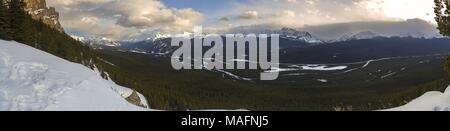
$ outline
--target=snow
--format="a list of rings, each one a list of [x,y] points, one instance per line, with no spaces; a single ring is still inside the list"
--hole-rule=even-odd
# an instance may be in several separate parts
[[[310,70],[325,71],[341,70],[343,70],[347,68],[347,66],[339,66],[329,67],[322,65],[305,65],[307,66],[302,66],[302,70]]]
[[[109,38],[103,37],[93,36],[89,36],[83,37],[85,36],[70,35],[72,38],[81,42],[87,44],[91,46],[99,46],[116,47],[120,47],[121,45],[122,44],[118,41]]]
[[[369,66],[370,63],[376,61],[374,60],[370,60],[366,62],[367,63],[363,65],[362,68],[367,68],[365,67]]]
[[[371,60],[368,60],[362,67],[362,68],[366,68],[367,67],[373,62],[383,61],[388,60],[394,59],[405,58],[410,58],[408,57],[386,57],[388,58],[383,58]],[[420,57],[418,56],[412,56],[415,57]]]
[[[292,73],[290,74],[286,74],[282,76],[298,76],[305,75],[305,73]]]
[[[309,43],[318,44],[323,43],[322,41],[315,37],[310,34],[309,32],[299,31],[296,30],[291,28],[287,28],[285,27],[278,31],[273,32],[276,34],[280,34],[280,37],[289,39],[293,40],[302,41]]]
[[[112,66],[116,66],[116,65],[110,62],[99,57],[97,57],[97,59],[103,62]]]
[[[50,111],[54,110],[61,111],[129,111],[144,111],[149,109],[136,106],[126,101],[124,97],[131,95],[132,90],[127,88],[116,85],[114,82],[103,79],[94,71],[79,64],[72,63],[47,53],[16,42],[0,41],[0,110],[27,111]],[[145,98],[141,101],[147,105]],[[144,96],[140,95],[141,99]]]
[[[144,51],[134,50],[130,50],[129,52],[141,54],[150,54]]]
[[[153,41],[155,41],[161,39],[169,38],[173,35],[167,34],[162,34],[158,33],[158,35],[157,33],[153,39]]]
[[[323,83],[327,83],[329,81],[325,79],[318,79],[316,80]]]
[[[149,108],[148,102],[145,97],[146,96],[141,95],[143,94],[137,93],[139,98],[140,98],[140,104],[146,107],[147,108]]]
[[[294,68],[283,68],[271,67],[271,70],[266,71],[264,72],[269,73],[283,72],[292,71],[296,71],[300,69]]]
[[[444,93],[435,91],[429,92],[418,98],[403,106],[391,109],[387,109],[386,111],[450,111],[450,85]]]
[[[380,77],[382,78],[380,79],[382,79],[392,76],[396,74],[396,72],[393,72],[388,74]]]
[[[250,81],[253,79],[241,77],[232,73],[222,70],[214,70],[225,74],[226,74],[226,75],[234,78],[240,80]]]

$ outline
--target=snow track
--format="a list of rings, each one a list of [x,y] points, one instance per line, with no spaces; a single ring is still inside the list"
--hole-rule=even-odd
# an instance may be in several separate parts
[[[8,57],[4,55],[0,57],[4,59],[1,64],[2,68],[0,76],[0,106],[0,110],[41,110],[54,102],[55,98],[64,93],[65,89],[60,87],[67,87],[71,86],[66,82],[62,81],[51,82],[47,81],[47,74],[49,70],[48,66],[44,64],[36,62],[18,62],[12,65],[7,65],[10,61],[4,58]],[[4,54],[6,53],[0,50],[0,54]],[[59,75],[60,79],[65,78],[60,76]]]

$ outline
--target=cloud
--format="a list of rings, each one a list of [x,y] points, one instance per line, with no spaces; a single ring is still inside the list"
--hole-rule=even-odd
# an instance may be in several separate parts
[[[298,16],[296,12],[291,10],[283,10],[279,11],[271,13],[265,17],[263,18],[265,23],[263,24],[269,24],[273,26],[283,26],[296,27],[300,26],[297,18]]]
[[[75,6],[83,4],[96,4],[108,2],[112,1],[114,0],[47,0],[48,3],[53,6],[59,6],[57,7],[64,6]]]
[[[220,19],[219,17],[219,22],[227,22],[231,20],[227,17],[221,17]]]
[[[125,39],[134,37],[145,36],[154,31],[166,32],[176,32],[191,31],[194,25],[205,25],[204,29],[221,30],[231,27],[251,25],[266,25],[277,26],[300,27],[312,25],[318,25],[364,21],[404,21],[408,19],[417,18],[423,19],[429,22],[433,22],[434,13],[432,8],[433,6],[433,0],[327,0],[250,0],[228,1],[234,3],[226,6],[218,11],[205,12],[201,13],[192,8],[185,8],[179,9],[167,6],[160,0],[47,0],[51,6],[56,6],[61,13],[61,21],[66,30],[76,30],[82,32],[86,32],[116,39]],[[181,1],[182,2],[206,2],[201,0]]]
[[[257,19],[258,17],[258,12],[256,11],[246,11],[242,13],[241,13],[239,17],[239,18],[244,19]]]
[[[296,0],[287,0],[287,2],[292,3],[296,3],[298,1]]]
[[[61,22],[66,29],[90,33],[94,35],[98,35],[115,39],[125,39],[133,37],[139,37],[139,35],[149,35],[147,33],[152,30],[157,30],[161,32],[180,32],[192,30],[194,26],[202,23],[203,18],[203,14],[190,8],[177,9],[168,7],[158,0],[53,0],[48,2],[49,4],[58,8],[61,13]]]
[[[427,38],[439,36],[439,33],[436,27],[427,22],[423,20],[417,19],[410,19],[405,21],[380,21],[360,22],[340,23],[336,24],[332,24],[313,26],[307,26],[300,29],[301,30],[307,31],[320,38],[326,40],[335,40],[340,38],[344,35],[352,35],[360,32],[364,32],[369,31],[378,34],[386,36],[408,36],[412,34],[418,34],[422,35]]]
[[[249,0],[245,3],[238,3],[234,8],[235,12],[231,11],[224,16],[229,17],[236,16],[239,18],[246,18],[247,21],[243,22],[238,19],[233,19],[229,22],[236,25],[241,24],[253,25],[256,24],[267,24],[277,26],[284,26],[301,27],[307,25],[317,25],[337,23],[342,23],[360,21],[404,21],[408,19],[418,18],[423,19],[429,22],[433,22],[433,0],[338,0],[340,1],[332,0]]]
[[[163,4],[159,1],[155,0],[119,0],[121,1],[112,2],[104,7],[97,10],[109,16],[114,16],[117,20],[117,24],[126,27],[146,28],[151,27],[158,26],[167,27],[171,27],[183,29],[185,27],[191,27],[195,24],[199,23],[202,18],[202,14],[189,8],[183,9],[170,9]]]

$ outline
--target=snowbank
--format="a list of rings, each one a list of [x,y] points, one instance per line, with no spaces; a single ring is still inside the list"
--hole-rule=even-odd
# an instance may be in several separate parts
[[[435,91],[426,93],[422,96],[418,98],[403,106],[391,109],[385,110],[388,111],[450,111],[450,85],[444,93]]]
[[[52,110],[65,111],[65,110],[76,111],[143,111],[148,109],[136,106],[126,101],[124,97],[131,94],[131,90],[127,88],[119,86],[110,81],[102,79],[94,71],[79,64],[72,63],[47,53],[19,43],[0,40],[0,110],[27,111],[27,110],[38,111]]]

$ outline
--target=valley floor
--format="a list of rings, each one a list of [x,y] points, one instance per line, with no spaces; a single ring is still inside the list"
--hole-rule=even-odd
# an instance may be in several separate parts
[[[16,42],[0,41],[0,110],[26,110],[55,110],[59,111],[64,110],[99,111],[148,111],[148,104],[144,96],[130,89],[120,86],[109,80],[109,81],[102,78],[94,71],[79,64],[72,63],[44,52]],[[388,111],[450,111],[450,86],[445,93],[435,92],[429,92],[422,96],[403,106],[396,108],[386,110]],[[144,106],[141,107],[131,104],[125,99],[134,96],[137,105]]]

